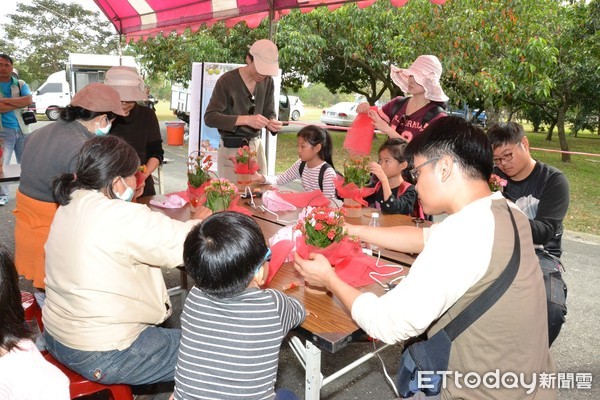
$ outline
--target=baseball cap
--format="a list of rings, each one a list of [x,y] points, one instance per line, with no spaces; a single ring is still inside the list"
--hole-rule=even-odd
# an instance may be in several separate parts
[[[433,55],[420,55],[408,69],[402,69],[392,65],[391,68],[390,76],[394,83],[406,94],[408,90],[408,79],[411,75],[416,82],[424,88],[425,92],[424,97],[430,101],[443,102],[450,100],[445,94],[440,84],[440,80],[442,72],[442,66],[438,58]]]
[[[102,83],[92,83],[87,85],[73,96],[70,105],[80,107],[93,112],[111,112],[118,115],[125,116],[126,115],[121,106],[121,99],[118,92],[114,89]]]
[[[144,82],[134,67],[122,66],[115,66],[106,71],[104,84],[112,87],[119,92],[122,101],[139,101],[147,99]]]
[[[276,45],[271,41],[266,39],[262,39],[255,42],[250,48],[249,52],[253,57],[256,70],[260,75],[274,76],[278,75],[279,71],[278,58],[278,50]]]

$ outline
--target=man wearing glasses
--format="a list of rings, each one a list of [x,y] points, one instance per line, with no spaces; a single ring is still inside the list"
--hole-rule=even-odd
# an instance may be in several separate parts
[[[398,285],[381,296],[368,292],[364,293],[342,281],[324,256],[312,253],[308,260],[295,256],[295,267],[309,282],[322,283],[351,311],[352,318],[370,336],[389,344],[401,342],[425,334],[430,338],[452,320],[488,287],[497,281],[514,254],[519,257],[518,272],[501,298],[452,342],[447,369],[455,377],[447,380],[441,390],[441,398],[503,399],[556,399],[556,390],[540,386],[528,394],[523,387],[494,387],[483,385],[468,386],[457,383],[456,376],[477,371],[481,376],[489,372],[508,371],[525,376],[544,372],[553,373],[555,366],[547,342],[547,322],[545,317],[544,284],[534,252],[527,217],[499,193],[490,191],[488,180],[492,172],[492,149],[486,136],[480,129],[460,117],[448,116],[435,121],[407,145],[405,154],[415,167],[411,172],[424,212],[431,215],[449,214],[444,220],[426,228],[407,226],[379,227],[347,225],[347,232],[363,241],[391,250],[418,254],[408,274]],[[515,243],[515,233],[518,238],[519,248]]]
[[[248,145],[257,151],[257,160],[261,171],[266,174],[266,161],[264,148],[260,137],[263,127],[274,134],[282,128],[282,122],[277,120],[275,105],[273,76],[279,75],[278,50],[275,44],[269,40],[263,39],[255,42],[250,48],[246,58],[247,65],[223,74],[217,81],[211,98],[205,112],[204,119],[207,126],[217,128],[221,136],[221,140],[218,151],[217,169],[219,177],[235,182],[236,176],[234,169],[234,164],[230,157],[234,157],[238,148],[244,145]]]
[[[569,206],[569,184],[565,175],[557,169],[532,158],[529,149],[529,143],[522,126],[514,121],[489,127],[488,134],[493,151],[495,171],[500,177],[507,180],[507,184],[503,191],[504,196],[515,203],[529,218],[534,243],[547,286],[549,327],[549,339],[550,345],[556,339],[565,320],[566,311],[566,286],[560,273],[563,269],[560,257],[562,253],[561,240],[563,232],[563,222]]]

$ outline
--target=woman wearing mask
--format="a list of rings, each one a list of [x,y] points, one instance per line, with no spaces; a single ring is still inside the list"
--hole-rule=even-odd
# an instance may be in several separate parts
[[[389,139],[400,138],[409,141],[419,134],[436,119],[446,116],[444,111],[448,98],[445,94],[440,84],[440,80],[442,72],[442,66],[438,58],[433,55],[420,55],[408,69],[402,69],[392,65],[390,75],[393,82],[398,86],[407,97],[396,97],[377,110],[371,109],[368,102],[360,103],[356,110],[361,113],[367,113],[371,119],[375,128],[381,132],[387,134]]]
[[[53,217],[58,206],[53,196],[52,185],[53,178],[64,173],[74,172],[76,157],[83,144],[97,135],[105,135],[109,132],[112,120],[118,115],[124,115],[118,91],[102,84],[94,83],[86,86],[73,97],[71,104],[61,111],[60,119],[35,131],[27,137],[21,163],[21,175],[16,197],[15,218],[15,263],[19,274],[24,275],[26,279],[33,280],[36,298],[42,307],[44,294],[44,246]]]
[[[110,135],[92,139],[84,144],[79,155],[75,173],[63,174],[54,181],[55,197],[60,204],[53,221],[45,247],[46,255],[46,301],[43,309],[44,335],[47,348],[56,359],[90,380],[106,384],[118,383],[140,385],[173,380],[181,330],[157,327],[173,312],[160,267],[173,268],[183,264],[183,245],[187,234],[200,218],[208,215],[206,208],[200,208],[190,221],[181,222],[151,210],[145,205],[132,202],[139,161],[135,150],[122,139]]]

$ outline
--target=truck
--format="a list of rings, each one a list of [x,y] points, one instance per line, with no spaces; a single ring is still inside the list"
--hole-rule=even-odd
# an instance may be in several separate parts
[[[75,94],[89,83],[100,82],[104,81],[105,72],[113,66],[118,66],[120,65],[134,67],[139,70],[139,67],[132,56],[125,56],[90,54],[71,53],[66,64],[65,70],[52,73],[46,80],[33,94],[33,103],[29,108],[39,114],[46,114],[49,120],[54,121],[58,119],[60,114],[60,110],[68,105]]]

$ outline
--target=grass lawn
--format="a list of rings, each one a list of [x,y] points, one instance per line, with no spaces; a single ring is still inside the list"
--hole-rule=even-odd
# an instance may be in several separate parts
[[[569,230],[597,235],[600,235],[600,187],[598,177],[598,171],[600,167],[600,157],[576,155],[572,155],[570,164],[562,162],[560,153],[532,150],[532,156],[536,159],[558,168],[566,174],[569,180],[571,196],[569,212],[564,222],[565,228]],[[296,138],[293,133],[278,135],[276,173],[284,172],[297,158]],[[579,137],[566,136],[570,151],[600,154],[600,139],[599,135],[583,134],[579,133]],[[333,162],[339,170],[343,170],[343,143],[346,132],[330,130],[334,145]],[[549,142],[545,140],[546,134],[527,132],[528,139],[531,147],[545,149],[560,149],[557,135]],[[377,159],[377,150],[385,139],[385,135],[377,135],[371,152],[373,161]]]
[[[532,154],[534,158],[558,168],[566,174],[570,183],[571,199],[569,211],[564,222],[566,229],[600,236],[600,187],[598,177],[598,172],[600,168],[600,157],[594,156],[572,155],[570,164],[562,162],[560,153],[532,150]],[[278,136],[276,172],[280,173],[286,170],[298,157],[296,147],[296,136],[292,132]],[[570,151],[596,154],[600,154],[600,136],[586,132],[576,137],[566,136]],[[555,133],[552,141],[545,141],[546,133],[531,133],[531,127],[526,124],[525,127],[531,147],[543,149],[559,150],[558,135]],[[345,131],[336,131],[330,130],[334,145],[333,161],[337,169],[342,170],[344,157],[343,146]],[[156,106],[157,115],[161,121],[177,120],[169,108],[169,102],[161,100]],[[314,107],[305,107],[305,114],[301,119],[305,121],[318,121],[322,110]],[[385,135],[377,135],[371,152],[373,161],[377,159],[377,149],[385,139]]]

